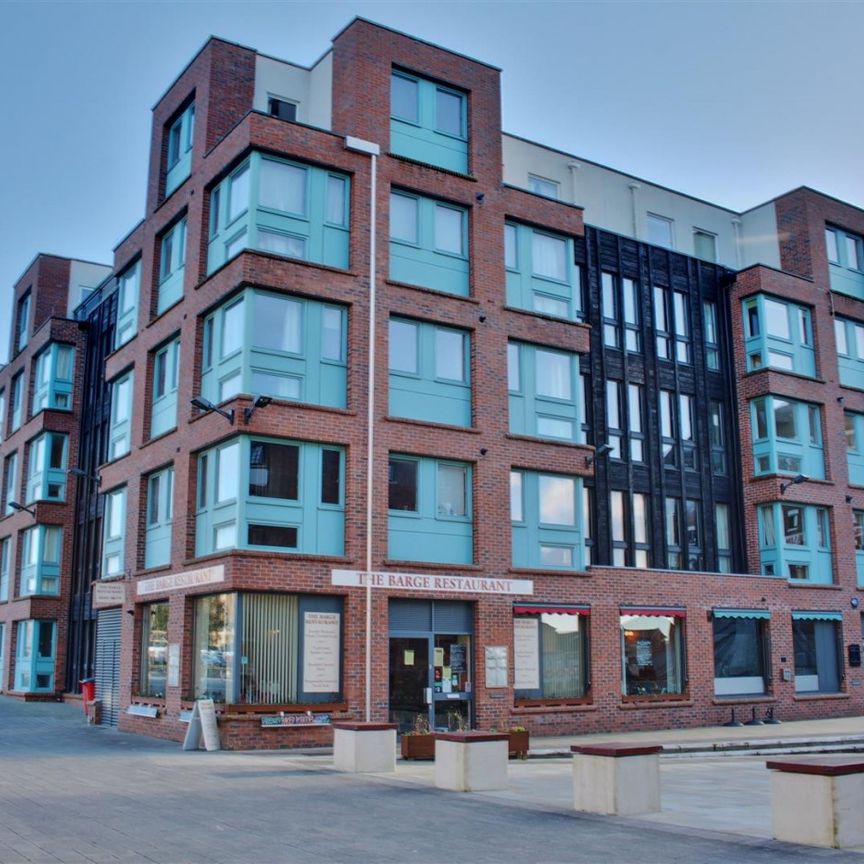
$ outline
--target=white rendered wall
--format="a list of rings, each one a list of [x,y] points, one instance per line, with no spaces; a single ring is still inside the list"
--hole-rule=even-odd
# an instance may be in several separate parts
[[[94,289],[100,285],[102,281],[110,275],[111,270],[109,266],[75,260],[71,260],[66,317],[71,317],[73,311],[85,297],[88,292],[84,289]]]
[[[309,106],[308,119],[303,121],[317,127],[330,130],[332,125],[332,51],[328,51],[310,70],[309,87]]]
[[[272,96],[297,104],[297,121],[329,129],[330,121],[330,80],[327,81],[326,105],[317,104],[322,99],[320,80],[322,76],[318,70],[323,60],[311,71],[299,66],[262,55],[256,55],[255,88],[253,103],[254,110],[268,113],[268,97]]]
[[[772,201],[741,214],[741,268],[759,263],[780,269],[780,261],[775,206]]]

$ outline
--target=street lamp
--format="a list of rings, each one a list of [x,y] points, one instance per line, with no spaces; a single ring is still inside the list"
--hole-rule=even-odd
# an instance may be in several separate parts
[[[210,401],[198,395],[190,400],[192,405],[200,410],[208,412],[212,411],[226,418],[233,426],[234,420],[234,409],[223,410]]]
[[[780,494],[783,495],[788,488],[793,485],[798,485],[805,482],[809,480],[809,477],[807,475],[799,474],[793,478],[780,486]]]
[[[599,458],[611,452],[615,449],[612,444],[606,443],[596,448],[593,454],[591,454],[586,457],[586,466],[590,467]]]

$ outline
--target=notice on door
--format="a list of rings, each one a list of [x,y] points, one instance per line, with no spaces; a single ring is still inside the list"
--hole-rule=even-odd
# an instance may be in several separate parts
[[[339,691],[341,617],[340,613],[319,612],[305,612],[304,618],[303,661],[303,690],[308,693],[330,693]]]
[[[518,690],[533,690],[539,688],[539,652],[538,629],[539,621],[535,618],[515,618],[514,623],[514,687]]]

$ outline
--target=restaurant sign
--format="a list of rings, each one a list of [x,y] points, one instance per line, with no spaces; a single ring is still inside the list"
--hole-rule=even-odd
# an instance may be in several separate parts
[[[489,577],[428,574],[417,574],[373,571],[343,570],[333,569],[331,573],[331,582],[334,586],[355,587],[364,587],[368,585],[373,588],[420,591],[434,593],[461,593],[482,594],[533,595],[533,581],[529,580]]]

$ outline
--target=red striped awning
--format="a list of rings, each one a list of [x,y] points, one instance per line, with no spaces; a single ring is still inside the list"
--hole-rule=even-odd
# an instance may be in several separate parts
[[[664,607],[656,606],[641,606],[637,607],[620,607],[620,615],[658,616],[677,617],[682,618],[686,617],[686,610],[681,608]]]
[[[579,606],[531,605],[517,605],[513,607],[514,614],[557,614],[580,615],[590,615],[590,607],[586,606]]]

